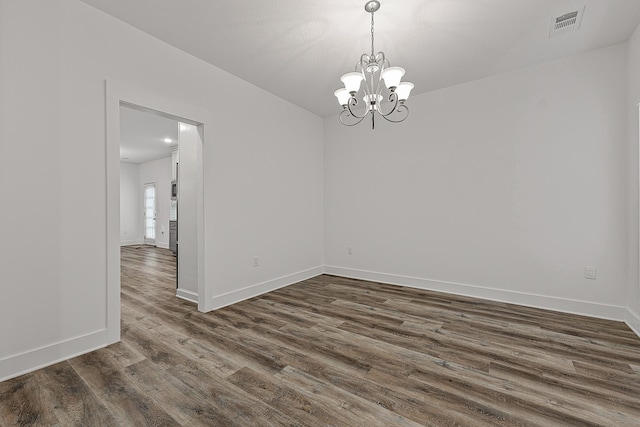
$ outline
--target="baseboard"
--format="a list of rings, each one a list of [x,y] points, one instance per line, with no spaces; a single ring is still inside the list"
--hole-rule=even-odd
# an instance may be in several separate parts
[[[58,363],[63,361],[107,346],[107,329],[97,331],[25,352],[7,357],[0,360],[0,382]]]
[[[119,246],[128,246],[145,245],[144,241],[132,240],[128,241],[122,241]],[[156,242],[155,245],[156,247],[165,249],[169,249],[169,243],[163,242]]]
[[[191,302],[198,303],[198,294],[194,292],[178,288],[176,292],[177,297]]]
[[[625,322],[635,334],[639,337],[640,337],[640,314],[636,313],[630,309],[627,309],[627,315],[625,321]]]
[[[253,285],[234,291],[212,297],[211,304],[208,308],[208,311],[217,309],[278,289],[323,274],[324,270],[323,266],[320,266],[277,278]]]
[[[344,277],[360,279],[384,283],[473,297],[531,307],[618,321],[625,321],[628,316],[628,311],[625,307],[552,297],[548,296],[490,288],[467,284],[449,282],[391,274],[333,266],[325,266],[325,273]]]

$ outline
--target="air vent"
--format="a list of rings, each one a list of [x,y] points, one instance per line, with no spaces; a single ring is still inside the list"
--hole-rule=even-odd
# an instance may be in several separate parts
[[[567,13],[557,17],[551,19],[551,23],[550,27],[549,36],[550,38],[570,32],[578,30],[580,27],[584,10],[583,6],[581,9]]]

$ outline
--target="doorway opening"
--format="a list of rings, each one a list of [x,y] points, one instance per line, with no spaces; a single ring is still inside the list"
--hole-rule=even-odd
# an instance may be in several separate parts
[[[143,183],[156,185],[139,187],[140,198],[146,201],[140,205],[146,216],[139,215],[142,243],[153,243],[159,247],[161,238],[165,249],[171,254],[169,247],[169,218],[175,211],[179,212],[177,220],[179,231],[181,223],[184,229],[193,231],[185,234],[178,231],[178,270],[185,273],[184,287],[179,281],[174,295],[197,303],[199,311],[208,311],[205,285],[204,244],[204,187],[203,180],[204,156],[204,128],[212,123],[210,113],[200,108],[185,105],[179,101],[162,97],[119,82],[106,81],[107,143],[107,335],[109,344],[120,340],[120,259],[121,231],[130,225],[120,216],[120,176],[121,172],[120,133],[121,129],[120,110],[126,108],[174,121],[178,130],[178,141],[183,128],[188,130],[185,140],[191,141],[184,158],[191,161],[190,166],[183,161],[176,174],[169,168],[166,187],[160,179],[146,179]],[[177,187],[177,200],[170,197]],[[191,255],[183,257],[184,263],[179,258],[185,251]],[[166,213],[166,224],[160,213]],[[166,161],[171,165],[171,153]],[[186,196],[185,200],[180,199],[182,193]],[[192,207],[185,206],[188,201]],[[163,195],[166,189],[166,201]]]
[[[143,249],[140,245],[153,246],[158,257],[166,261],[155,266],[166,270],[173,276],[172,285],[175,290],[175,296],[196,303],[198,293],[197,276],[197,173],[198,149],[201,142],[197,126],[182,122],[177,118],[142,107],[120,103],[120,145],[121,163],[120,192],[120,214],[121,224],[129,224],[128,228],[121,226],[121,246],[131,249],[131,236],[136,241],[132,249]],[[176,259],[166,259],[170,254]],[[167,285],[163,280],[158,286]],[[144,268],[148,272],[150,262]],[[136,201],[132,204],[132,194]],[[138,264],[129,263],[132,267]],[[140,201],[142,208],[138,209]]]

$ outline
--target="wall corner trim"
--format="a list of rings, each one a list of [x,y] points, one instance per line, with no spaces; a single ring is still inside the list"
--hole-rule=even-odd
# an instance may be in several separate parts
[[[195,292],[190,291],[178,288],[176,292],[176,297],[198,304],[198,294]]]
[[[207,311],[215,310],[275,290],[323,274],[324,270],[324,266],[319,266],[273,279],[245,287],[241,289],[214,296],[212,297]]]
[[[627,309],[627,315],[625,321],[625,322],[635,334],[639,337],[640,337],[640,314],[639,314],[635,312],[630,309]]]

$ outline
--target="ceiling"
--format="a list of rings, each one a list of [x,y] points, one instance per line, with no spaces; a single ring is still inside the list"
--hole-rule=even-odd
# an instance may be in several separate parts
[[[257,0],[81,0],[155,37],[323,117],[338,114],[340,108],[332,92],[341,86],[340,75],[352,70],[361,54],[370,51],[370,15],[364,11],[365,0],[330,0],[318,1],[286,0],[271,1]],[[384,51],[391,64],[406,68],[405,80],[415,83],[414,95],[501,73],[522,67],[626,41],[640,21],[640,0],[381,0],[381,8],[375,15],[376,51]],[[580,30],[549,39],[550,22],[553,18],[586,6]]]
[[[172,149],[178,145],[178,132],[179,122],[165,117],[148,110],[142,110],[121,105],[120,110],[120,157],[123,162],[138,164],[171,156]],[[172,142],[166,142],[164,138],[169,138]]]

